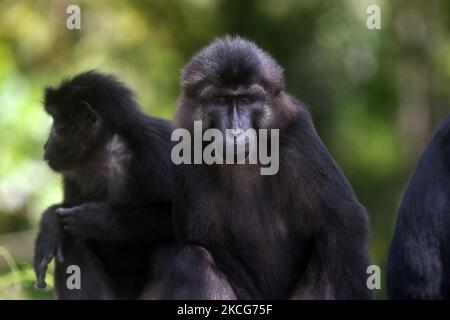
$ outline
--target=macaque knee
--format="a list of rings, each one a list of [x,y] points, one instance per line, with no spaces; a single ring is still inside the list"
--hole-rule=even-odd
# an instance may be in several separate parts
[[[217,268],[214,259],[207,249],[199,246],[189,245],[175,248],[163,258],[158,261],[165,261],[158,266],[153,274],[155,281],[141,298],[148,299],[197,300],[207,300],[222,299],[226,300],[237,299],[231,286],[223,274]]]

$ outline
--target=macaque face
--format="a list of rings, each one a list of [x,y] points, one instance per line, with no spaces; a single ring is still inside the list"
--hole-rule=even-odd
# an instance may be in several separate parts
[[[265,113],[265,108],[266,94],[262,87],[258,85],[253,85],[249,87],[240,87],[236,89],[220,88],[213,86],[208,86],[202,91],[200,96],[201,104],[201,110],[204,121],[203,125],[204,129],[208,129],[213,128],[221,131],[226,143],[232,143],[236,145],[249,143],[245,139],[244,132],[250,129],[258,130],[260,121]]]
[[[102,125],[101,120],[96,113],[87,102],[82,101],[74,107],[63,107],[54,104],[45,106],[46,111],[53,119],[53,123],[47,140],[44,146],[44,158],[52,169],[58,172],[73,169],[75,165],[82,164],[90,155],[99,141],[102,130]]]

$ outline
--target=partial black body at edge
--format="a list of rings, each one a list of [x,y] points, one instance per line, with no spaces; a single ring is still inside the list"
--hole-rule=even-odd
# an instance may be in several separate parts
[[[428,143],[415,169],[410,178],[402,198],[398,214],[394,235],[392,240],[388,263],[387,284],[389,299],[450,299],[450,293],[450,169],[450,115],[439,126]]]

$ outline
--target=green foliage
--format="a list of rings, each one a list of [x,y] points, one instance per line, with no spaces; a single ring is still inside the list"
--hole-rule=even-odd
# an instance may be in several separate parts
[[[6,262],[7,268],[6,268],[0,272],[0,299],[51,299],[53,296],[52,290],[53,284],[52,278],[53,264],[49,266],[47,274],[47,288],[44,290],[36,290],[34,287],[35,277],[33,269],[30,263],[24,262],[17,265],[13,258],[5,246],[0,246],[0,258],[3,258]]]

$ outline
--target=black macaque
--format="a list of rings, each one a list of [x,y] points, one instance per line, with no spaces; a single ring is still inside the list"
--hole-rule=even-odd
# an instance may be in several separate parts
[[[366,284],[369,259],[366,244],[368,232],[368,220],[367,215],[340,169],[328,152],[316,132],[309,114],[301,104],[285,92],[282,68],[272,58],[253,43],[238,37],[226,37],[218,39],[194,56],[182,72],[182,93],[176,116],[176,128],[184,128],[193,133],[194,121],[201,121],[204,131],[212,128],[220,130],[225,138],[229,129],[241,132],[250,129],[279,129],[279,171],[274,175],[261,175],[261,164],[181,164],[174,166],[175,175],[174,228],[181,247],[172,257],[166,269],[161,272],[165,285],[162,298],[181,299],[369,299],[373,296]]]
[[[450,154],[450,115],[440,125],[431,138],[414,171],[411,176],[401,201],[388,261],[387,283],[388,295],[390,299],[450,299],[450,293]]]
[[[44,157],[50,167],[62,175],[64,193],[62,203],[50,207],[44,212],[35,246],[34,266],[37,278],[37,287],[46,287],[45,276],[48,263],[55,257],[56,267],[54,276],[56,296],[61,299],[135,299],[141,296],[143,288],[151,281],[152,253],[174,242],[174,232],[171,221],[172,202],[174,195],[170,155],[172,125],[167,121],[145,115],[134,100],[132,91],[113,77],[90,70],[64,81],[58,87],[45,89],[44,105],[46,112],[53,117],[53,125],[44,148]],[[69,265],[77,265],[81,272],[81,289],[68,289],[66,285],[66,270]]]

